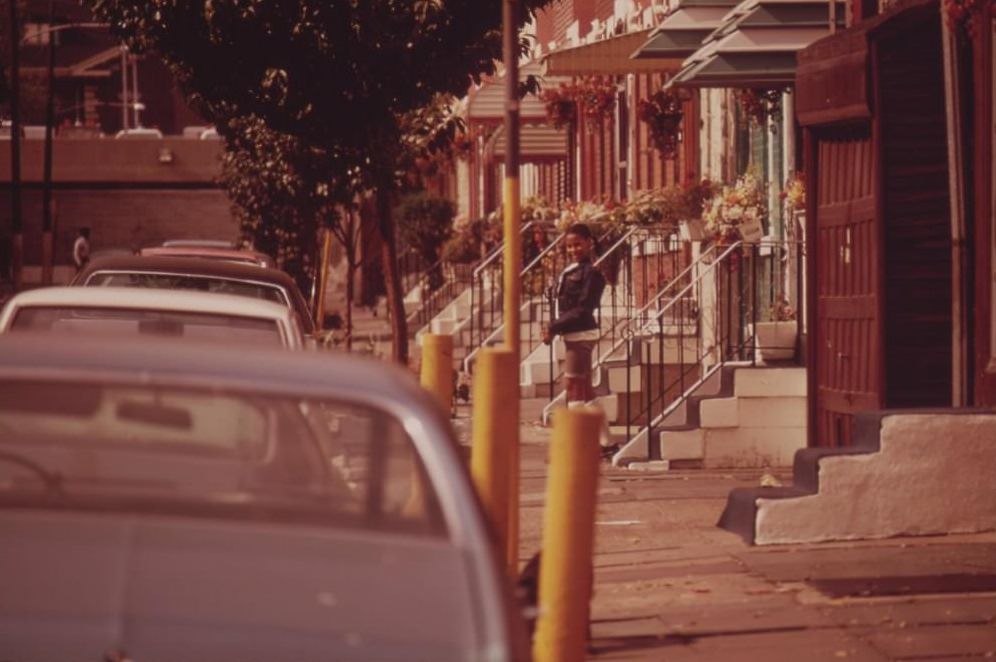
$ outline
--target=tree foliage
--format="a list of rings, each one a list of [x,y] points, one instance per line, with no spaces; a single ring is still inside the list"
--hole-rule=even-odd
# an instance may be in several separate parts
[[[501,51],[502,2],[490,0],[82,0],[100,18],[109,22],[134,50],[155,50],[165,61],[200,112],[227,134],[229,123],[254,117],[275,133],[298,138],[305,146],[323,149],[332,178],[360,189],[376,189],[379,231],[385,241],[384,260],[396,342],[395,357],[403,361],[407,355],[406,332],[397,275],[394,270],[395,250],[391,212],[408,151],[404,145],[406,130],[415,128],[421,109],[433,107],[441,95],[464,95],[470,82],[494,73]],[[546,0],[524,0],[520,26]]]

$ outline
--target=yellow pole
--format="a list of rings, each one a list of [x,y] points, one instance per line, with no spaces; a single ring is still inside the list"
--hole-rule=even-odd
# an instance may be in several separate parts
[[[451,409],[453,390],[453,339],[451,335],[428,334],[423,337],[423,348],[420,375],[420,383],[428,391],[434,395],[448,416]],[[403,510],[404,514],[415,518],[425,513],[425,479],[415,454],[412,453],[412,480],[411,491]]]
[[[586,640],[593,575],[592,564],[599,458],[599,431],[602,426],[602,411],[591,407],[582,407],[574,409],[560,409],[555,412],[550,454],[539,583],[539,613],[533,651],[534,662],[579,662],[585,659]]]
[[[503,193],[503,227],[504,243],[503,266],[503,301],[504,345],[513,353],[515,366],[520,362],[520,285],[521,257],[520,218],[520,145],[519,68],[518,64],[519,52],[518,28],[522,14],[521,0],[503,0],[503,61],[505,68],[505,84],[504,125],[506,141],[505,167]],[[518,573],[519,473],[519,427],[518,370],[512,377],[516,392],[514,401],[505,413],[506,420],[511,422],[506,431],[506,441],[509,466],[508,509],[508,530],[506,554],[510,576],[514,578]]]
[[[507,438],[511,428],[518,429],[517,419],[510,419],[508,412],[518,401],[517,363],[512,352],[504,348],[484,348],[477,357],[473,390],[471,475],[495,533],[499,558],[507,558],[509,516],[510,458],[507,446]]]
[[[423,337],[422,348],[422,358],[420,376],[421,385],[436,396],[447,415],[451,411],[454,387],[453,380],[453,368],[454,344],[452,335],[432,334],[427,334]]]

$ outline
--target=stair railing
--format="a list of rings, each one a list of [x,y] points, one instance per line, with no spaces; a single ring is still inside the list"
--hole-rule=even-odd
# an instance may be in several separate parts
[[[520,280],[523,290],[522,302],[520,306],[520,322],[530,322],[528,335],[523,341],[533,343],[533,312],[536,302],[536,295],[542,297],[544,284],[548,281],[546,272],[556,270],[565,259],[562,247],[565,235],[560,233],[523,267],[520,273]],[[499,288],[492,288],[491,297],[481,297],[488,304],[479,311],[477,326],[471,328],[471,344],[463,364],[463,370],[469,373],[474,360],[481,349],[497,339],[504,329],[504,323],[502,319],[503,291]],[[472,321],[475,313],[474,298],[472,294]],[[539,292],[534,291],[537,284],[539,284]]]
[[[633,412],[631,395],[626,398],[626,440],[643,437],[647,445],[645,456],[652,460],[660,459],[661,445],[653,442],[654,429],[682,405],[711,377],[725,366],[736,362],[755,366],[759,350],[757,327],[759,321],[780,305],[779,299],[787,271],[788,257],[793,250],[802,252],[799,242],[764,241],[749,243],[738,241],[726,247],[696,273],[694,279],[671,297],[654,315],[649,327],[651,333],[626,343],[627,393],[631,393],[631,380],[635,369],[641,377],[639,410]],[[669,344],[673,347],[674,361],[665,362]]]
[[[710,246],[674,276],[663,281],[664,285],[641,306],[608,329],[603,331],[596,346],[600,350],[602,343],[611,342],[609,349],[604,352],[599,351],[593,358],[593,374],[598,374],[600,368],[607,362],[617,356],[620,351],[635,338],[650,333],[651,322],[656,319],[662,305],[674,297],[676,293],[693,281],[695,271],[701,268],[713,258],[717,250],[715,246]],[[548,420],[554,408],[564,403],[566,394],[562,389],[543,409],[543,421]],[[551,352],[550,365],[555,364]],[[551,375],[555,374],[551,366]]]

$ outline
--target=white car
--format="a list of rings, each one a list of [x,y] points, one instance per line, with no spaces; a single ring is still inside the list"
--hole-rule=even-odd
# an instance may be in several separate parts
[[[10,299],[0,314],[0,333],[19,332],[44,332],[95,335],[147,335],[180,337],[234,343],[252,343],[295,350],[304,348],[303,335],[292,310],[277,303],[233,295],[171,290],[156,290],[121,287],[84,288],[78,287],[51,287],[22,292]]]

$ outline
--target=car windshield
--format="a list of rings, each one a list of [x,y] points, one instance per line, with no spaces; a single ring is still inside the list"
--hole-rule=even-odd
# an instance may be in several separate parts
[[[156,273],[98,272],[91,275],[86,282],[86,286],[139,287],[157,289],[186,290],[230,294],[274,302],[284,305],[290,305],[282,290],[275,286],[262,283],[249,282],[210,276]]]
[[[30,306],[17,311],[11,325],[11,331],[59,332],[106,335],[112,334],[135,335],[148,334],[201,339],[256,343],[275,346],[284,344],[276,320],[206,313],[133,309],[125,308]]]
[[[440,535],[442,527],[438,506],[411,440],[398,420],[382,412],[349,403],[272,396],[216,389],[206,390],[145,384],[99,384],[12,380],[0,382],[0,506],[153,512],[191,516],[340,525]]]

